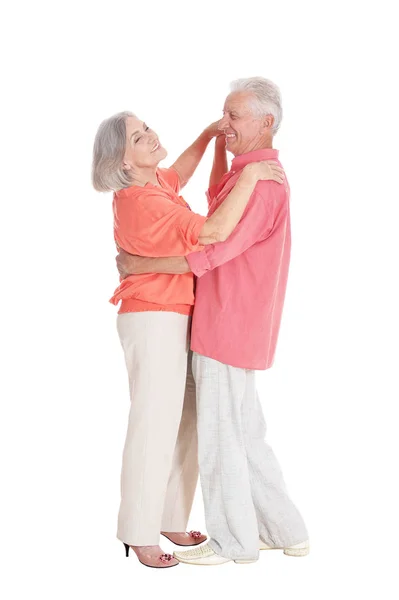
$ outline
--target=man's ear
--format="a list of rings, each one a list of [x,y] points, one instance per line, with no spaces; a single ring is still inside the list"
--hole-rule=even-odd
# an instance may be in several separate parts
[[[262,126],[265,131],[267,130],[271,130],[273,128],[274,124],[274,116],[270,114],[267,114],[263,119],[263,121]]]

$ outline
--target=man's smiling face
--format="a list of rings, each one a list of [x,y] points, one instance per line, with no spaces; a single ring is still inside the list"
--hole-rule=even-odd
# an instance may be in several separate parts
[[[268,132],[273,122],[273,117],[269,115],[260,118],[253,115],[254,106],[254,98],[252,94],[248,92],[232,92],[226,99],[223,112],[223,117],[219,123],[219,129],[223,130],[226,136],[226,148],[236,156],[255,150],[263,148],[267,146]]]

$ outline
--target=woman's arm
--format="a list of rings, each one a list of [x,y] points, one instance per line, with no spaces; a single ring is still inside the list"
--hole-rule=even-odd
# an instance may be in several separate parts
[[[220,135],[216,138],[215,143],[214,158],[209,183],[209,187],[211,187],[218,184],[223,176],[228,170],[227,158],[226,145],[226,140],[225,135]]]
[[[211,139],[220,133],[218,126],[218,121],[206,128],[194,142],[191,146],[186,149],[179,157],[172,166],[173,169],[177,171],[180,179],[181,187],[185,186],[194,173],[205,152],[206,149]]]
[[[242,171],[233,189],[222,203],[215,211],[205,222],[200,231],[199,238],[199,244],[204,245],[225,241],[229,236],[237,225],[241,218],[258,181],[261,180],[274,180],[280,183],[284,182],[284,170],[274,161],[263,161],[246,165]]]

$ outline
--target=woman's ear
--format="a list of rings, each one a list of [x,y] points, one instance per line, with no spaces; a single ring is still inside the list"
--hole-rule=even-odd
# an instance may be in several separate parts
[[[127,171],[131,170],[132,167],[131,166],[128,161],[127,162],[124,158],[122,165],[123,170]]]

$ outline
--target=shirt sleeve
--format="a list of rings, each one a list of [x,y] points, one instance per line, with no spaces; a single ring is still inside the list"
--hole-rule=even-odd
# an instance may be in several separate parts
[[[244,252],[256,243],[267,238],[271,231],[273,226],[275,209],[275,198],[272,188],[269,184],[266,189],[264,185],[261,193],[255,191],[252,196],[245,211],[243,216],[233,232],[226,241],[208,245],[201,251],[189,254],[186,258],[191,270],[197,277],[201,277],[207,272],[235,258]]]
[[[230,173],[225,173],[219,182],[209,187],[206,193],[207,200],[208,204],[209,211],[212,207],[216,199],[219,192],[223,189],[225,182],[229,179]]]
[[[119,198],[114,205],[114,230],[116,243],[127,252],[141,256],[156,257],[185,256],[191,252],[200,251],[203,247],[198,241],[200,232],[207,218],[192,212],[190,209],[175,203],[164,195],[151,192],[142,194],[133,198]]]
[[[173,190],[177,193],[179,193],[181,188],[181,183],[180,178],[176,170],[174,168],[162,169],[164,168],[158,170],[163,178]]]

